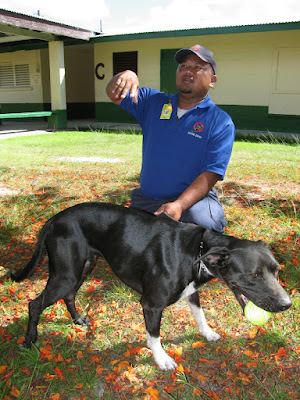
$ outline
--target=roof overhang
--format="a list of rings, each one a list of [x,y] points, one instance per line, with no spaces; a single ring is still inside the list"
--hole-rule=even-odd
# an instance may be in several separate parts
[[[0,9],[0,43],[11,43],[26,40],[37,40],[49,42],[49,41],[69,39],[77,39],[87,41],[98,34],[95,32],[51,21],[38,17],[30,16],[2,9]]]

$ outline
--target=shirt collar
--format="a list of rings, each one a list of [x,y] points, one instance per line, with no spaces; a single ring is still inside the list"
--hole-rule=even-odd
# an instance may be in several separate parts
[[[202,101],[198,104],[189,110],[189,111],[193,109],[200,108],[208,108],[212,106],[214,104],[210,98],[209,94],[207,94],[207,95],[203,101]],[[174,96],[175,104],[173,102],[173,106],[178,107],[178,93],[177,92]]]
[[[195,108],[206,108],[210,107],[213,103],[208,94],[207,95],[204,100],[199,103],[199,104],[194,107]]]

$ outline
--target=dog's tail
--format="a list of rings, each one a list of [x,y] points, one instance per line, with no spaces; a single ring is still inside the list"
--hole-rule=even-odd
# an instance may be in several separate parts
[[[25,267],[19,271],[11,273],[11,277],[14,281],[19,282],[23,280],[32,274],[34,270],[38,265],[40,261],[44,248],[46,239],[50,225],[51,225],[52,219],[51,219],[46,222],[41,231],[39,235],[37,243],[33,254],[31,259]]]

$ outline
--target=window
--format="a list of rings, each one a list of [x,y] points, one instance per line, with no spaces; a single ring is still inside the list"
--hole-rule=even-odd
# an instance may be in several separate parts
[[[115,75],[119,73],[120,72],[127,70],[131,70],[135,72],[137,75],[137,51],[132,51],[134,52],[127,52],[113,53],[113,75]]]
[[[30,88],[30,75],[29,64],[20,64],[6,63],[4,64],[0,64],[0,89],[11,89],[26,88]]]
[[[276,74],[274,81],[274,93],[284,94],[288,94],[292,93],[299,94],[300,92],[300,72],[299,68],[300,62],[300,48],[281,48],[277,49],[275,66]]]

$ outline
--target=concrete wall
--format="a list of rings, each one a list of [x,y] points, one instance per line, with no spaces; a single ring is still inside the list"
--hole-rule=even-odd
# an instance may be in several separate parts
[[[19,51],[7,53],[0,53],[0,65],[7,64],[28,64],[30,73],[30,88],[0,89],[0,104],[4,105],[8,103],[43,103],[43,94],[41,80],[41,65],[40,50],[33,50],[31,51]]]
[[[188,47],[198,43],[211,49],[214,53],[218,69],[218,82],[210,94],[212,98],[217,104],[228,105],[261,106],[270,107],[270,113],[290,115],[300,115],[300,87],[293,85],[294,80],[300,81],[300,69],[299,65],[300,55],[300,30],[251,33],[241,33],[186,37],[153,39],[134,40],[113,42],[95,43],[95,57],[94,64],[101,62],[105,65],[105,80],[95,80],[95,96],[96,102],[108,102],[105,92],[106,85],[112,76],[112,52],[138,51],[138,74],[142,85],[160,89],[160,50],[173,48]],[[278,92],[278,79],[280,80],[281,92]],[[290,62],[285,61],[287,53]]]
[[[30,67],[31,87],[28,89],[18,89],[0,90],[0,104],[2,104],[2,112],[22,111],[26,110],[31,111],[39,109],[50,109],[51,105],[50,75],[49,58],[49,52],[48,48],[43,48],[38,50],[29,50],[4,53],[0,53],[0,65],[6,63],[28,63]],[[94,57],[94,48],[92,44],[85,44],[83,45],[65,46],[64,51],[66,95],[68,113],[70,118],[94,117],[95,113]]]
[[[86,45],[68,46],[65,47],[65,57],[66,79],[67,102],[73,103],[90,102],[95,102],[94,79],[94,60],[93,45],[87,44]]]
[[[77,46],[69,46],[65,47],[65,59],[66,81],[66,88],[67,102],[69,103],[94,102],[95,98],[94,73],[94,64],[93,45],[79,45]],[[41,52],[42,67],[43,71],[42,78],[42,82],[45,102],[51,102],[50,85],[49,56],[48,49],[42,49]]]
[[[119,108],[112,105],[105,93],[106,86],[113,74],[113,52],[138,51],[138,73],[141,85],[160,89],[161,50],[188,47],[198,43],[214,51],[217,67],[218,82],[210,94],[214,102],[226,110],[232,117],[238,128],[300,132],[300,29],[239,33],[203,34],[193,31],[186,33],[192,36],[172,36],[154,38],[150,35],[131,35],[128,41],[126,35],[106,38],[101,37],[88,43],[65,46],[66,91],[68,118],[92,118],[96,115],[98,121],[132,121],[131,117]],[[28,63],[30,67],[30,88],[7,90],[0,89],[1,112],[20,111],[28,111],[40,109],[49,109],[51,101],[50,88],[49,55],[48,48],[30,49],[30,43],[26,50],[11,52],[0,52],[0,65],[4,63]],[[94,70],[100,64],[98,78]]]

